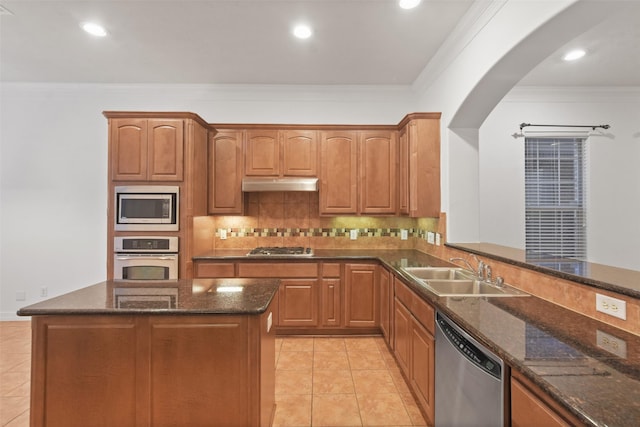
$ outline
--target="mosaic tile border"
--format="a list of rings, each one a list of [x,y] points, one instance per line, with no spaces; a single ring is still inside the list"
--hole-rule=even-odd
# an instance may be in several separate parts
[[[349,238],[350,230],[357,230],[358,237],[393,237],[400,238],[402,228],[226,228],[227,234],[227,238],[240,237],[344,237]],[[411,228],[407,228],[408,237],[426,239],[428,230]],[[220,237],[220,229],[216,229],[216,237]]]

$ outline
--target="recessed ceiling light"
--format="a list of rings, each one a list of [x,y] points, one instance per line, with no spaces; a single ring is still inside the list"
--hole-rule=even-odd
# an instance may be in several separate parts
[[[100,25],[95,23],[87,22],[88,23],[83,23],[82,26],[83,30],[92,35],[99,37],[103,37],[107,35],[105,28]]]
[[[411,9],[416,7],[420,4],[421,0],[399,0],[398,4],[401,8],[406,9]]]
[[[304,24],[301,24],[294,27],[293,32],[294,36],[301,39],[305,39],[309,38],[312,34],[312,30],[309,26]]]
[[[563,58],[563,60],[568,61],[573,61],[583,57],[586,53],[586,51],[582,49],[576,49],[567,53]]]

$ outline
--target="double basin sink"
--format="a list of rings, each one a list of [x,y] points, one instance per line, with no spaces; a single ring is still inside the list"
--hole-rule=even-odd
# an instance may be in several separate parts
[[[439,296],[456,297],[483,297],[481,296],[502,297],[529,296],[529,294],[520,291],[508,285],[498,285],[484,281],[479,280],[473,273],[461,268],[431,267],[404,267],[403,270],[419,282],[423,284],[428,290]]]

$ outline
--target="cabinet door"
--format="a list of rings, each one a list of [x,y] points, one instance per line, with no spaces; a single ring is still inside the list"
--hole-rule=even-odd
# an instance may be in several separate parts
[[[357,214],[357,188],[358,184],[357,165],[357,141],[355,132],[344,132],[332,131],[322,133],[321,139],[320,156],[321,167],[320,174],[320,202],[319,211],[321,215]]]
[[[345,327],[375,327],[379,326],[379,291],[377,286],[376,273],[376,266],[367,264],[346,264],[345,269]]]
[[[409,366],[410,358],[412,318],[410,313],[406,307],[396,298],[394,301],[394,353],[400,367],[406,375],[409,375]]]
[[[539,426],[552,427],[565,427],[584,424],[578,421],[564,410],[559,408],[558,413],[548,405],[538,396],[543,396],[544,392],[536,386],[523,378],[511,377],[511,423],[513,427],[535,427]],[[513,375],[519,375],[514,371],[512,371]],[[560,415],[561,412],[564,416]]]
[[[111,130],[110,141],[112,159],[111,170],[112,180],[117,181],[143,181],[147,180],[147,157],[148,153],[147,136],[147,119],[112,119],[110,124]]]
[[[409,142],[407,129],[408,125],[400,129],[399,136],[399,182],[398,191],[399,213],[407,216],[410,212],[409,207]]]
[[[427,424],[432,424],[434,420],[434,414],[435,366],[434,362],[435,358],[435,341],[432,335],[415,320],[413,320],[411,331],[410,383],[419,401],[429,418]]]
[[[440,132],[438,119],[417,119],[410,122],[408,126],[409,154],[409,208],[411,217],[438,217],[440,213]]]
[[[138,360],[135,319],[130,316],[37,316],[32,319],[34,332],[32,376],[41,380],[32,384],[31,426],[86,426],[89,419],[106,426],[135,426],[137,417],[136,402],[139,379],[136,375]]]
[[[341,326],[340,305],[341,298],[340,297],[341,292],[340,279],[322,279],[321,286],[321,322],[322,326],[335,327]]]
[[[184,152],[184,125],[182,120],[178,119],[150,119],[147,126],[148,132],[148,179],[151,181],[183,181]]]
[[[209,146],[209,180],[208,211],[212,214],[243,214],[242,175],[242,131],[220,131],[211,138]]]
[[[317,131],[286,130],[281,132],[283,162],[282,169],[282,175],[287,176],[309,176],[313,177],[317,176],[318,143],[317,142]]]
[[[282,279],[279,291],[279,319],[278,326],[306,326],[310,327],[318,325],[318,292],[317,279]]]
[[[397,142],[396,133],[391,131],[385,132],[375,132],[369,131],[359,133],[360,149],[360,214],[395,214],[397,209]]]
[[[170,318],[150,316],[150,325],[148,351],[150,362],[146,375],[150,376],[150,401],[148,405],[151,426],[202,426],[206,425],[229,426],[251,425],[250,413],[256,409],[247,397],[253,392],[250,371],[256,368],[255,354],[250,353],[250,341],[247,337],[249,328],[247,316],[207,316],[184,318],[179,323]],[[249,353],[253,366],[249,367]]]
[[[386,343],[390,346],[391,342],[390,317],[391,319],[391,277],[389,271],[382,267],[378,267],[379,271],[380,306],[380,328]]]
[[[278,176],[280,169],[280,147],[278,139],[278,132],[275,130],[248,130],[246,133],[245,166],[245,175],[250,176]]]

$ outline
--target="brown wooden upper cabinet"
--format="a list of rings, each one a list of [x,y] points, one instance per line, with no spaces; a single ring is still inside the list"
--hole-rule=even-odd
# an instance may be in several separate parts
[[[360,173],[359,181],[360,185],[360,200],[359,213],[364,214],[384,214],[393,215],[397,213],[397,134],[393,131],[364,131],[359,133]]]
[[[154,119],[132,118],[118,118],[112,120],[110,124],[111,138],[111,180],[116,181],[182,181],[184,168],[183,158],[184,154],[184,124],[182,119]]]
[[[438,217],[440,212],[440,130],[439,115],[429,118],[413,118],[410,114],[401,124],[399,135],[400,170],[399,175],[399,213],[413,217]]]
[[[362,214],[371,215],[393,215],[397,213],[397,137],[394,130],[364,131],[330,131],[322,132],[320,142],[321,171],[320,200],[320,214],[327,215]]]
[[[317,176],[318,148],[317,130],[256,130],[252,129],[246,131],[245,140],[245,168],[244,172],[246,176],[299,176],[312,177]]]
[[[357,165],[358,160],[357,153],[357,133],[353,131],[326,131],[321,133],[320,146],[320,183],[319,208],[320,214],[331,215],[358,214],[357,197],[358,180]]]
[[[243,132],[238,130],[219,130],[216,134],[210,137],[208,154],[209,158],[208,179],[209,194],[208,199],[208,212],[212,214],[243,214],[243,195],[241,190],[243,158],[242,145]]]

